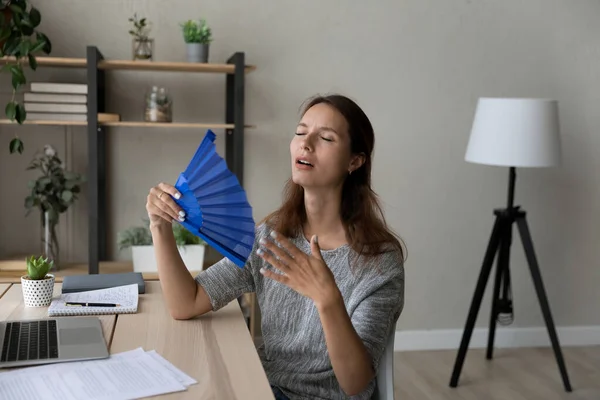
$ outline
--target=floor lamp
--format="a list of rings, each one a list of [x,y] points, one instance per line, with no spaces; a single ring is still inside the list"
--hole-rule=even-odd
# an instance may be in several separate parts
[[[526,212],[514,204],[514,192],[517,167],[548,167],[560,164],[561,150],[559,129],[558,104],[553,100],[534,99],[482,98],[478,102],[465,159],[469,162],[509,168],[507,208],[494,210],[495,220],[468,314],[466,323],[450,382],[450,387],[456,387],[458,382],[486,285],[493,267],[494,259],[497,254],[497,265],[494,282],[486,358],[492,359],[496,321],[501,323],[500,314],[512,315],[512,301],[510,297],[510,277],[509,262],[513,222],[517,225],[534,285],[563,383],[566,391],[571,392],[571,387],[535,253],[526,217]]]

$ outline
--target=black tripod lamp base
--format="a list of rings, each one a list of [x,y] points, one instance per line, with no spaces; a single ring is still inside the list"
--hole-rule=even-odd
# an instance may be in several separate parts
[[[510,285],[509,259],[513,222],[517,225],[536,292],[562,380],[566,391],[571,392],[572,390],[546,294],[526,218],[526,213],[513,205],[511,200],[508,208],[495,210],[496,217],[468,314],[466,323],[450,382],[450,387],[456,388],[463,365],[487,283],[493,267],[494,259],[498,253],[498,258],[489,328],[486,358],[492,360],[497,317],[502,314],[512,315],[512,301],[505,296]],[[500,289],[504,282],[502,293]]]

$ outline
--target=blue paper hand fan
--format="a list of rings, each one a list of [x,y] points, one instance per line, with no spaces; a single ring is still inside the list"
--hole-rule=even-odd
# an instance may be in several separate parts
[[[200,237],[223,255],[235,263],[238,267],[243,268],[252,250],[255,237],[255,224],[252,214],[252,209],[247,199],[246,195],[237,178],[228,168],[226,162],[216,151],[214,142],[216,135],[209,129],[186,169],[179,176],[175,186],[183,196],[179,199],[175,199],[176,203],[186,212],[186,220],[179,223],[192,233]]]

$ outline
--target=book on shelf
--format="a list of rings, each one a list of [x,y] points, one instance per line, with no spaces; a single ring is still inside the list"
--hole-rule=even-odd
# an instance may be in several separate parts
[[[68,104],[40,103],[35,103],[24,101],[24,107],[27,112],[37,112],[60,113],[74,113],[76,114],[87,113],[87,104]]]
[[[80,121],[87,122],[87,113],[75,114],[77,113],[57,113],[31,112],[27,112],[27,120],[34,121]]]
[[[56,103],[77,104],[87,104],[87,95],[83,94],[55,93],[47,93],[26,92],[24,95],[24,102],[41,103],[51,103],[58,104]]]
[[[46,82],[31,82],[30,87],[31,92],[46,93],[52,93],[75,94],[87,94],[87,84],[68,83]]]

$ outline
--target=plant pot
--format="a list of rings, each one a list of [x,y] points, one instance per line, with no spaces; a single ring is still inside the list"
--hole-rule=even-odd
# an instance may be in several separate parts
[[[193,43],[186,43],[187,52],[187,56],[188,62],[197,63],[207,63],[209,56],[209,44]]]
[[[44,280],[32,280],[26,275],[21,277],[22,291],[24,302],[26,307],[40,307],[49,306],[52,300],[54,289],[55,277],[51,274],[47,274]]]
[[[133,268],[134,272],[157,272],[157,267],[154,248],[151,244],[146,246],[132,246],[132,254]],[[205,249],[206,245],[188,245],[184,246],[179,246],[178,249],[184,263],[189,271],[199,271],[203,269]]]

